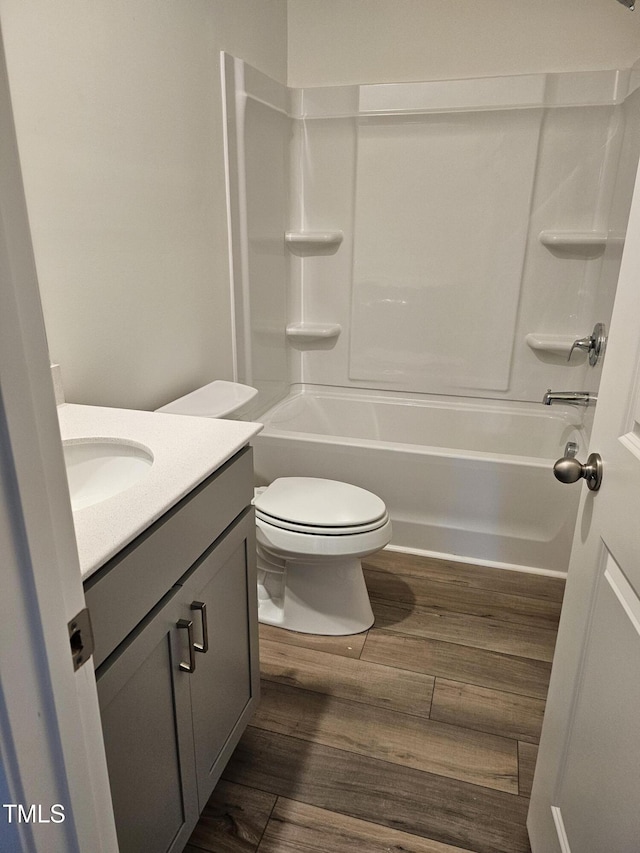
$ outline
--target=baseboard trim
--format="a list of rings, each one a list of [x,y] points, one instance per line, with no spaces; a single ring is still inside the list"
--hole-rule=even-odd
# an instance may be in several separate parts
[[[506,570],[566,579],[567,575],[565,572],[536,567],[525,566],[475,558],[401,546],[391,544],[387,546],[385,550],[450,561]]]
[[[571,853],[571,851],[563,821],[560,808],[556,806],[551,806],[551,810],[560,846],[563,853]]]

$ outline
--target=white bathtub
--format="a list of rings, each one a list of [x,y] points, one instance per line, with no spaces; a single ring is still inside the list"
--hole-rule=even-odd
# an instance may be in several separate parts
[[[371,490],[385,500],[393,521],[392,547],[497,566],[566,571],[577,510],[580,488],[558,484],[552,473],[552,463],[563,454],[566,441],[577,441],[584,457],[585,443],[577,411],[554,406],[449,398],[412,399],[396,395],[300,386],[260,418],[266,429],[254,439],[256,474],[265,484],[280,476],[314,476],[343,480]]]

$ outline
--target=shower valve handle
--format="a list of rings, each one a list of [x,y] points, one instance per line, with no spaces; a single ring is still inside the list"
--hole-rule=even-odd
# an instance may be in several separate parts
[[[600,323],[596,323],[591,335],[580,339],[575,340],[571,347],[567,360],[570,361],[574,349],[579,349],[587,353],[590,366],[595,366],[602,355],[606,344],[606,330],[604,324]]]
[[[582,478],[585,479],[589,490],[593,491],[597,491],[600,487],[602,479],[602,471],[603,465],[601,456],[595,452],[589,455],[586,464],[581,463],[574,457],[564,457],[556,461],[553,467],[554,476],[562,483],[569,484],[576,482]]]

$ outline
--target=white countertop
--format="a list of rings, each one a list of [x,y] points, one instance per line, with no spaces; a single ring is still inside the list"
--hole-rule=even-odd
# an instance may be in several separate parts
[[[57,407],[63,441],[82,439],[123,440],[142,444],[152,451],[154,459],[148,472],[138,482],[119,494],[73,513],[78,549],[83,581],[87,578],[250,441],[263,427],[256,423],[69,404]]]

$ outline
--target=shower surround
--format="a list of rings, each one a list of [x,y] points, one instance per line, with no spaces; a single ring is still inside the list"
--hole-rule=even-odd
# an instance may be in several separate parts
[[[571,407],[548,409],[536,422],[536,432],[549,428],[543,451],[529,452],[523,410],[533,413],[547,387],[596,391],[599,373],[577,349],[568,360],[571,343],[610,317],[636,162],[640,98],[635,71],[527,75],[501,78],[289,90],[239,60],[225,55],[223,65],[227,113],[228,174],[237,378],[260,389],[252,417],[264,419],[267,428],[256,441],[257,472],[265,481],[282,474],[314,474],[346,479],[377,492],[386,500],[395,526],[392,546],[490,563],[559,572],[566,568],[579,490],[557,487],[550,466],[564,449],[565,426],[580,430],[582,413]],[[282,426],[287,394],[294,401],[317,399],[303,428]],[[359,418],[367,393],[386,416],[384,435],[370,436]],[[421,458],[424,448],[436,449],[437,467],[400,460],[410,444]],[[483,449],[482,432],[488,410],[495,435],[505,435],[504,448]],[[509,507],[526,495],[527,511],[511,526]],[[485,474],[464,479],[461,460],[470,458]],[[466,424],[467,444],[453,441],[455,418]],[[363,440],[371,452],[360,469],[345,460],[357,458]],[[501,497],[496,505],[481,496],[483,480]],[[407,439],[405,421],[415,422],[414,411],[421,411],[420,427]],[[421,473],[408,490],[402,487],[410,470]],[[485,515],[467,512],[474,500]],[[585,452],[587,439],[581,431],[577,441]],[[346,447],[336,465],[335,445]],[[451,444],[437,435],[443,424]]]

